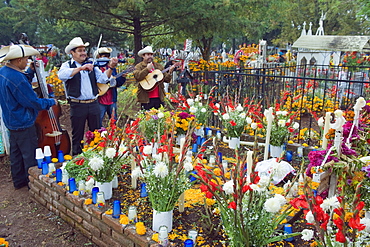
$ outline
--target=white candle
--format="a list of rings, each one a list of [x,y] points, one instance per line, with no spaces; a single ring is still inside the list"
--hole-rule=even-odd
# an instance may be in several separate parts
[[[184,151],[183,148],[184,150],[185,138],[186,137],[184,137],[180,139],[180,153],[179,157],[181,161],[182,155]]]
[[[250,181],[250,176],[253,164],[253,151],[248,151],[247,154],[247,182],[249,185]]]
[[[179,212],[184,212],[184,202],[185,194],[184,192],[180,195],[179,202]]]
[[[131,175],[131,180],[132,188],[135,189],[137,188],[137,179],[136,177],[132,177]],[[131,166],[131,172],[136,168],[136,164],[134,159],[132,159]]]
[[[268,110],[266,109],[264,113],[264,114],[266,118],[267,123],[266,136],[265,144],[264,155],[264,160],[267,160],[268,158],[269,146],[271,133],[273,117],[272,112],[273,112],[273,108],[271,106]]]
[[[330,125],[330,120],[331,112],[326,112],[324,126],[323,134],[322,139],[322,148],[325,149],[327,148],[328,140],[326,137],[327,132],[328,133]]]

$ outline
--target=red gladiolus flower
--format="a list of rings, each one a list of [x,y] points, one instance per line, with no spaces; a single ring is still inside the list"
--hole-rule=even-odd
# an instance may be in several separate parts
[[[334,224],[337,226],[340,231],[343,229],[343,220],[341,218],[337,218],[333,220]]]
[[[238,124],[234,123],[236,122],[232,120],[229,122],[232,126],[236,126]]]
[[[75,164],[79,165],[83,165],[83,164],[85,160],[83,159],[81,159],[75,162],[77,163]]]
[[[237,202],[233,201],[229,203],[228,208],[230,208],[236,210],[236,203]]]
[[[342,231],[339,230],[336,234],[336,241],[341,242],[339,243],[344,243],[346,240],[344,235]]]
[[[205,185],[203,184],[199,187],[202,192],[207,192],[208,191],[208,187]]]
[[[364,230],[366,227],[365,225],[360,223],[360,219],[357,215],[357,217],[351,218],[349,221],[349,226],[353,229],[358,229],[360,231]]]
[[[211,199],[213,196],[212,192],[207,191],[205,196],[207,196],[205,197]]]
[[[364,208],[365,204],[363,201],[360,201],[356,207],[356,210],[360,211]]]
[[[252,190],[250,186],[249,185],[245,185],[244,187],[243,185],[242,192],[243,193],[244,193],[248,191],[251,191]]]
[[[308,208],[308,204],[306,200],[304,195],[301,195],[301,196],[290,201],[290,203],[294,208],[299,209],[304,208]]]

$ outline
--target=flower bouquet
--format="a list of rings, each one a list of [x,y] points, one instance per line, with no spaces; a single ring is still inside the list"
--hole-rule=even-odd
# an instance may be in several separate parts
[[[151,142],[154,142],[154,140],[159,140],[159,138],[164,132],[170,128],[171,124],[171,114],[168,110],[167,112],[163,107],[158,108],[160,109],[154,109],[154,108],[149,111],[143,111],[139,112],[138,116],[136,116],[142,120],[139,122],[139,127],[141,131],[144,135],[145,139]]]

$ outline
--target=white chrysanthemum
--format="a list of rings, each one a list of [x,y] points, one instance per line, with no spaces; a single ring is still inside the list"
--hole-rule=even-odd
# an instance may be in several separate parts
[[[299,123],[298,122],[294,122],[293,126],[291,126],[295,129],[298,129],[299,127]]]
[[[142,176],[143,175],[141,171],[140,167],[136,167],[132,172],[131,177],[135,179],[136,179]]]
[[[275,194],[274,198],[277,199],[281,206],[285,204],[286,203],[286,199],[283,195],[279,194]]]
[[[246,117],[246,113],[244,112],[242,112],[242,114],[241,112],[239,116],[244,119]]]
[[[280,115],[285,116],[289,113],[286,111],[276,111],[276,115]]]
[[[259,192],[263,191],[263,188],[262,188],[256,184],[251,184],[250,187],[253,191]]]
[[[193,170],[193,166],[191,162],[184,162],[184,169],[188,172]]]
[[[200,107],[204,106],[203,105],[202,102],[199,102],[198,105]]]
[[[302,234],[301,238],[303,239],[301,240],[309,241],[313,238],[314,234],[314,231],[313,230],[305,229],[300,233]]]
[[[149,155],[152,154],[152,146],[150,145],[146,145],[145,147],[144,145],[143,152],[145,155]]]
[[[264,209],[268,212],[273,213],[277,213],[281,209],[281,205],[279,199],[278,199],[274,197],[275,198],[270,198],[265,201],[264,205]]]
[[[318,125],[319,127],[323,127],[324,125],[324,118],[322,117],[321,116],[318,120]]]
[[[340,207],[340,203],[337,198],[336,196],[332,196],[334,197],[326,198],[320,206],[324,211],[329,211],[327,210],[334,209]]]
[[[162,178],[166,177],[168,174],[169,173],[167,165],[163,162],[158,162],[155,166],[154,168],[154,172],[155,176]]]
[[[230,118],[229,114],[227,113],[226,113],[221,117],[225,120],[229,120]]]
[[[188,97],[187,102],[189,105],[190,106],[192,106],[194,104],[194,100],[190,98],[189,99]]]
[[[257,130],[258,124],[257,123],[251,123],[251,128],[255,130],[256,128]]]
[[[189,111],[192,113],[196,113],[197,109],[197,108],[193,106],[189,108]]]
[[[366,228],[364,230],[369,233],[370,233],[370,219],[368,218],[363,218],[361,219],[360,220],[360,224],[362,224],[366,226]]]
[[[259,179],[258,185],[263,188],[268,186],[270,184],[270,180],[271,180],[269,176],[260,176],[260,181]]]
[[[285,126],[286,120],[281,119],[281,120],[278,121],[278,126],[283,127]]]
[[[246,120],[247,124],[251,124],[253,120],[249,117],[246,117]]]
[[[92,177],[85,183],[85,187],[86,191],[91,192],[92,189],[95,185],[95,181]]]
[[[201,96],[199,95],[197,95],[194,100],[195,102],[199,102],[201,100]]]
[[[204,113],[207,111],[205,108],[201,108],[201,112]]]
[[[122,143],[121,143],[118,151],[119,151],[120,154],[125,153],[123,152],[127,151],[128,148]]]
[[[100,170],[103,166],[104,164],[104,160],[102,158],[98,157],[94,157],[90,159],[89,163],[88,163],[92,170],[96,171]]]
[[[157,115],[157,116],[159,119],[164,117],[164,113],[163,112],[159,112]]]
[[[105,154],[107,157],[111,159],[115,157],[116,154],[116,150],[113,148],[107,148]]]
[[[243,107],[239,104],[236,108],[237,111],[243,111]]]
[[[226,194],[230,194],[234,193],[234,184],[233,180],[230,180],[223,185],[223,190],[224,190]]]
[[[315,219],[313,214],[312,211],[310,211],[306,214],[305,218],[307,222],[307,223],[312,224],[315,222]]]

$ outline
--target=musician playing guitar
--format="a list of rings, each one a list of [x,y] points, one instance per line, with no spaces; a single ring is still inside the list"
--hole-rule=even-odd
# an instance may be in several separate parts
[[[162,65],[158,63],[154,63],[153,58],[153,51],[151,46],[147,46],[139,51],[138,55],[143,58],[143,61],[137,64],[133,73],[135,78],[138,83],[138,92],[137,96],[138,100],[141,104],[141,107],[146,110],[150,110],[152,108],[158,109],[163,103],[165,95],[164,85],[163,82],[170,82],[172,77],[172,72],[175,68],[175,65],[172,65],[169,69],[168,73],[159,73],[164,69]]]

